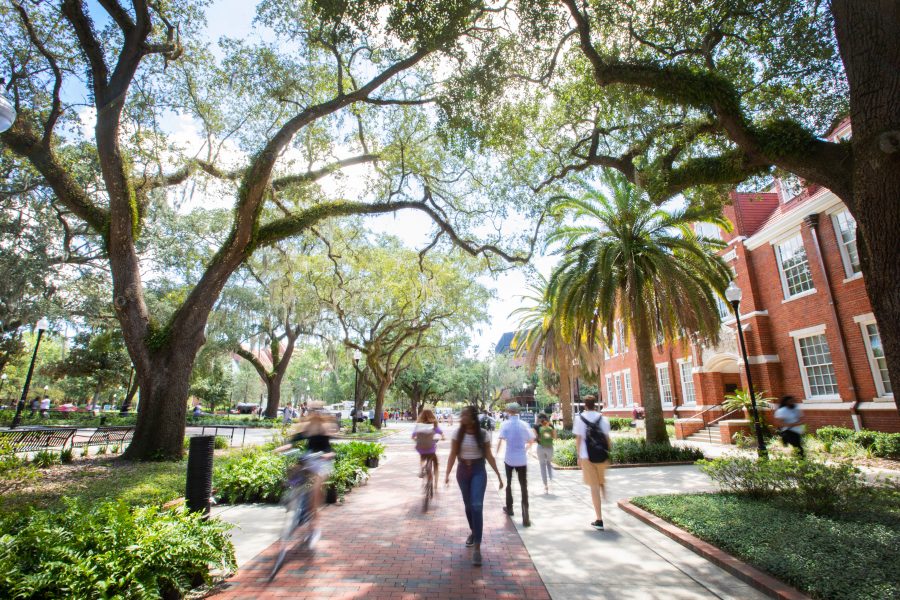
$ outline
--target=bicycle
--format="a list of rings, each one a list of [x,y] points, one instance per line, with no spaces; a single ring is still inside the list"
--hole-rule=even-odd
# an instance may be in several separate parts
[[[434,495],[434,468],[437,460],[436,455],[430,455],[426,457],[424,469],[425,473],[423,487],[423,512],[427,512],[430,502]]]
[[[284,453],[288,457],[298,457],[298,464],[287,474],[286,489],[281,501],[286,510],[285,519],[279,539],[281,546],[272,571],[268,581],[273,580],[279,571],[289,550],[293,549],[296,544],[296,534],[301,527],[311,523],[314,514],[310,507],[314,491],[313,487],[319,466],[324,459],[323,452],[304,454],[297,448]],[[317,531],[315,529],[308,531],[301,541],[311,549],[316,542]]]

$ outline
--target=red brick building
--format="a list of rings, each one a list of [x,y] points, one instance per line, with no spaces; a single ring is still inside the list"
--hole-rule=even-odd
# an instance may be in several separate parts
[[[817,186],[803,187],[792,181],[780,181],[762,193],[733,193],[724,213],[735,227],[731,233],[704,226],[703,235],[719,237],[728,245],[721,254],[734,271],[737,285],[744,291],[740,311],[755,390],[776,397],[789,393],[801,401],[810,430],[827,424],[900,432],[900,419],[894,401],[878,330],[860,272],[854,220],[840,199],[828,190]],[[666,417],[693,418],[677,425],[679,437],[690,435],[724,413],[718,407],[727,392],[747,386],[738,344],[735,320],[730,307],[723,301],[720,308],[723,318],[721,341],[715,348],[685,342],[658,346],[655,351],[656,374]],[[632,341],[623,340],[619,331],[601,374],[600,383],[607,415],[627,415],[642,402],[638,383],[637,358]],[[849,123],[836,128],[834,138],[849,135]]]

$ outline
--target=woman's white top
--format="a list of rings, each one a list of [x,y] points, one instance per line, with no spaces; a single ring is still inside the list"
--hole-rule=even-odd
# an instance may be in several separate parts
[[[465,433],[461,441],[459,455],[462,460],[477,460],[484,457],[482,450],[478,447],[478,441],[475,434]],[[479,430],[479,435],[483,435],[480,429]]]

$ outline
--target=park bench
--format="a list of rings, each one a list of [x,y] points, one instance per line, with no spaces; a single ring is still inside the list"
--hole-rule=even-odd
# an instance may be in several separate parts
[[[21,428],[17,429],[0,431],[0,438],[9,442],[16,453],[25,453],[51,449],[61,449],[71,442],[77,431],[75,428]]]
[[[102,446],[116,445],[122,447],[130,442],[134,433],[134,427],[122,426],[114,426],[110,427],[98,427],[89,434],[76,434],[72,441],[72,447],[79,447]]]
[[[192,425],[189,421],[186,427],[197,428],[201,430],[199,433],[193,432],[187,432],[186,435],[190,437],[201,435],[208,435],[207,430],[210,430],[214,436],[220,435],[219,430],[228,431],[227,436],[229,439],[229,445],[233,445],[235,434],[239,431],[241,434],[241,446],[243,446],[247,427],[215,425]],[[226,437],[226,435],[222,435],[222,437]]]

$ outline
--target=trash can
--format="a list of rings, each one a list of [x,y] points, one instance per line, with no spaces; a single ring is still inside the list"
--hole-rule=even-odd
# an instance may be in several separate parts
[[[201,512],[209,515],[212,484],[214,442],[214,435],[203,435],[190,438],[187,472],[185,497],[188,510]]]

